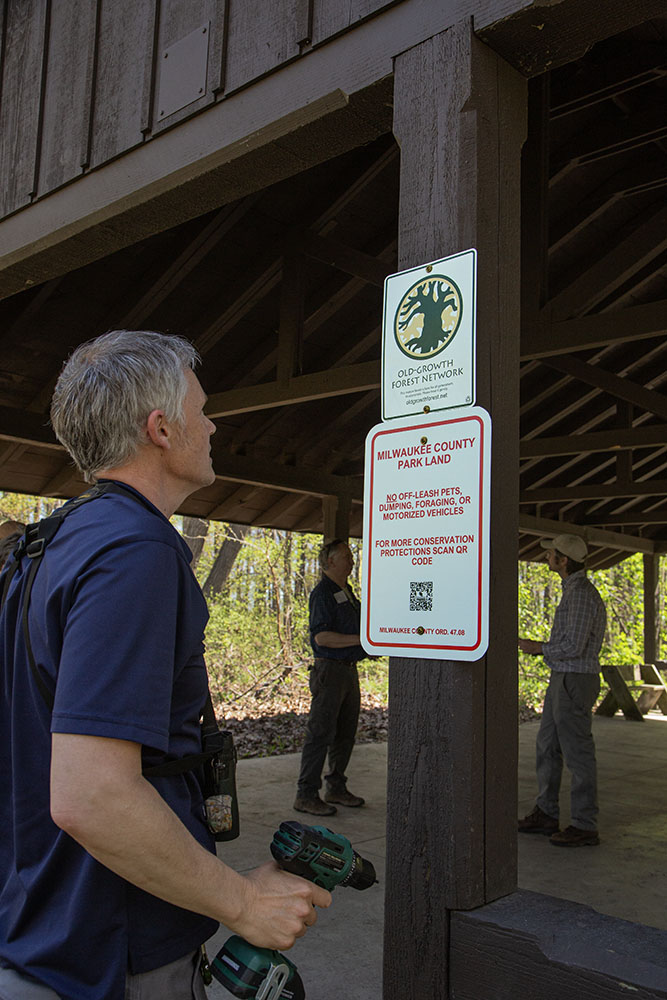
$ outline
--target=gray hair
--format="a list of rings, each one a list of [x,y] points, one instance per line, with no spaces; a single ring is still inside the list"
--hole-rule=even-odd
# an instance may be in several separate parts
[[[336,538],[321,547],[318,554],[318,560],[322,571],[327,571],[330,557],[339,546],[346,544],[341,538]]]
[[[65,364],[56,385],[51,405],[51,422],[56,435],[88,482],[94,482],[101,471],[123,465],[136,454],[147,417],[155,409],[163,409],[168,421],[182,422],[184,400],[187,389],[186,368],[194,369],[200,358],[193,345],[181,337],[147,331],[112,331],[79,346]]]

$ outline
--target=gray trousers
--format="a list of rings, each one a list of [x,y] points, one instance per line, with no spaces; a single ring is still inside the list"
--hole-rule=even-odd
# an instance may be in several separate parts
[[[326,779],[332,790],[341,791],[346,787],[346,770],[354,745],[360,707],[360,694],[357,663],[330,659],[316,658],[310,672],[309,682],[312,698],[302,755],[297,793],[299,797],[313,798],[321,786],[322,773],[328,750],[329,770]]]
[[[597,769],[592,728],[592,709],[600,690],[599,674],[552,671],[544,706],[536,747],[536,765],[538,785],[537,805],[546,815],[559,819],[559,796],[564,758],[571,775],[571,821],[573,826],[586,830],[597,830]]]
[[[125,987],[124,1000],[206,1000],[206,994],[199,968],[199,952],[184,957],[150,972],[133,975],[127,974]],[[0,968],[0,1000],[61,1000],[60,996],[53,990],[11,969]]]

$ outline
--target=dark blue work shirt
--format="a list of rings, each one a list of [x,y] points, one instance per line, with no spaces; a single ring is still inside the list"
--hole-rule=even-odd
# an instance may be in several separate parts
[[[316,657],[355,662],[368,656],[360,645],[337,648],[319,646],[315,641],[315,636],[321,632],[328,631],[349,634],[360,635],[360,603],[348,584],[344,590],[328,576],[323,575],[322,579],[311,592],[309,599],[309,625],[311,646]]]
[[[121,739],[140,743],[144,766],[201,751],[199,719],[206,699],[207,680],[203,654],[203,632],[209,613],[190,567],[190,551],[166,518],[148,501],[124,490],[122,494],[110,493],[83,505],[66,518],[48,548],[35,579],[30,602],[29,632],[36,660],[56,698],[52,714],[40,695],[28,663],[18,609],[30,561],[25,557],[13,579],[0,624],[0,963],[32,976],[70,1000],[122,1000],[126,972],[141,973],[171,962],[193,951],[217,929],[216,921],[172,905],[134,886],[103,866],[51,821],[49,778],[52,732]],[[206,825],[199,776],[194,772],[149,780],[196,839],[211,852],[215,845]],[[89,774],[91,787],[98,776]]]

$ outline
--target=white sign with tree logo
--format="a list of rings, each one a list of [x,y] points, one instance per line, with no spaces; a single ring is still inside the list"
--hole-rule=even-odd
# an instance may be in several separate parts
[[[382,420],[389,420],[475,404],[476,250],[471,249],[464,252],[388,276],[385,281],[383,320]]]

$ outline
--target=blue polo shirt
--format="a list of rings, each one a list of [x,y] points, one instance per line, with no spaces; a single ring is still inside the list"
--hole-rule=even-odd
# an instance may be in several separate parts
[[[319,632],[330,631],[345,634],[360,634],[360,603],[349,584],[344,590],[329,577],[323,574],[321,581],[312,590],[309,599],[309,625],[311,646],[316,657],[353,662],[363,659],[368,656],[361,645],[337,648],[319,646],[315,641],[315,637]]]
[[[80,845],[55,825],[50,817],[49,776],[52,731],[115,738],[140,743],[145,766],[201,751],[199,720],[208,690],[202,643],[208,610],[190,567],[190,550],[164,516],[147,500],[129,488],[90,501],[68,515],[49,545],[34,582],[30,604],[29,631],[36,660],[56,697],[52,715],[39,693],[28,664],[18,608],[30,561],[25,557],[12,581],[0,629],[0,963],[32,976],[69,1000],[123,1000],[126,970],[141,974],[192,952],[217,929],[215,921],[169,904],[135,887],[93,859]],[[212,852],[215,844],[206,826],[199,775],[188,771],[183,775],[149,779],[196,839]]]

